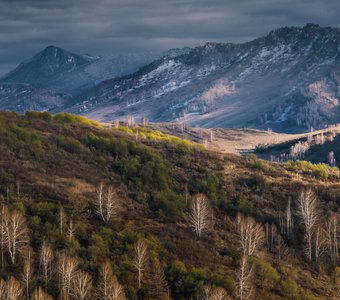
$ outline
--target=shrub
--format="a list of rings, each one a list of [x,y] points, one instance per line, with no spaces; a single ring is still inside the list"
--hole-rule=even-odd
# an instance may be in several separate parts
[[[82,143],[77,140],[72,138],[68,138],[64,136],[58,136],[57,139],[57,145],[62,148],[66,151],[72,153],[76,153],[78,154],[84,151],[85,149],[85,148]]]
[[[292,278],[288,277],[288,278],[282,281],[281,283],[283,296],[287,299],[292,300],[300,300],[301,298],[301,289],[300,287]]]
[[[99,123],[88,119],[84,117],[78,115],[74,115],[69,113],[58,113],[54,118],[54,120],[59,121],[65,123],[73,123],[86,125],[91,126],[99,126]]]
[[[321,179],[327,179],[328,177],[328,167],[324,164],[320,163],[316,165],[315,165],[313,169],[313,174],[316,178]]]
[[[256,190],[259,192],[263,192],[267,184],[267,180],[265,176],[261,173],[256,173],[252,174],[244,180],[247,186]]]
[[[246,214],[250,214],[254,212],[254,207],[253,205],[244,194],[239,194],[236,199],[235,203],[237,210]]]
[[[46,121],[50,121],[52,120],[52,116],[51,114],[47,112],[35,111],[29,111],[25,113],[25,116],[27,119],[34,120],[38,119]]]
[[[261,259],[253,257],[252,260],[256,269],[256,271],[261,277],[261,278],[269,284],[272,285],[280,280],[280,276],[276,269],[269,263]]]
[[[298,161],[288,161],[286,164],[287,167],[292,170],[300,170],[304,172],[308,172],[312,174],[315,177],[319,179],[327,179],[329,175],[328,173],[329,169],[329,168],[326,164],[322,163],[314,164],[310,162],[306,161],[296,160]]]
[[[178,218],[182,216],[185,206],[185,202],[183,197],[170,190],[164,190],[160,191],[157,191],[153,193],[151,198],[149,202],[149,206],[153,211],[158,213],[161,215],[171,218]]]

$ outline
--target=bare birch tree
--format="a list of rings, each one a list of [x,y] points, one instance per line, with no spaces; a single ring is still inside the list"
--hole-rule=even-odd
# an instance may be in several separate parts
[[[266,222],[268,223],[265,224],[265,230],[266,242],[267,250],[271,252],[273,252],[275,245],[277,233],[277,230],[275,224]]]
[[[203,292],[200,298],[203,300],[229,300],[231,299],[228,294],[227,292],[224,288],[220,287],[205,286],[203,289]]]
[[[236,295],[238,299],[242,300],[246,300],[251,298],[253,291],[252,281],[253,273],[252,267],[250,266],[248,258],[246,255],[243,255],[240,262],[240,267],[237,275],[236,290]]]
[[[89,299],[90,294],[92,287],[92,279],[90,275],[86,272],[82,271],[77,271],[73,279],[72,278],[71,293],[72,295],[75,300],[82,300]]]
[[[113,274],[111,266],[109,261],[106,262],[101,265],[100,277],[100,281],[98,289],[99,299],[104,300],[125,300],[125,295],[123,286],[118,282],[117,277]]]
[[[158,258],[154,257],[149,260],[149,264],[147,272],[147,278],[146,285],[148,292],[149,299],[168,300],[169,295],[168,294],[168,286],[167,282],[162,265]]]
[[[39,287],[35,289],[32,296],[32,300],[53,300],[53,297],[48,294],[40,287]]]
[[[198,194],[193,197],[190,207],[189,219],[188,217],[189,222],[195,233],[198,237],[202,237],[200,236],[211,227],[212,223],[213,216],[212,209],[210,203],[208,199],[205,195],[201,194]]]
[[[59,279],[60,289],[61,299],[64,300],[69,300],[70,298],[71,288],[71,284],[74,277],[76,273],[76,270],[78,266],[78,263],[76,259],[65,255],[66,254],[61,254],[58,259],[58,269]]]
[[[148,257],[148,249],[146,243],[141,239],[139,239],[136,244],[135,247],[135,255],[133,263],[138,272],[138,287],[140,290],[142,279],[144,269],[145,271],[145,267]]]
[[[25,253],[23,267],[22,280],[25,286],[26,292],[26,299],[28,300],[30,299],[30,295],[31,279],[33,275],[33,269],[32,254],[32,250],[29,248],[28,247]]]
[[[64,231],[64,229],[66,221],[66,214],[64,209],[61,205],[59,208],[58,215],[59,223],[60,233],[62,234]]]
[[[44,239],[41,246],[40,255],[40,267],[43,273],[45,279],[45,283],[46,285],[50,274],[52,262],[54,257],[54,254],[52,249],[48,242],[45,240]]]
[[[315,261],[316,265],[319,266],[319,259],[321,255],[324,251],[325,249],[326,241],[325,237],[324,232],[321,227],[322,226],[318,226],[315,230],[314,239],[314,245],[315,251],[314,249]]]
[[[68,236],[69,240],[73,240],[72,239],[74,236],[75,230],[73,222],[73,221],[72,217],[69,221],[68,232]]]
[[[6,296],[7,288],[5,280],[3,280],[0,276],[0,300],[7,300],[7,294]]]
[[[1,255],[1,267],[3,270],[4,266],[4,257],[5,241],[5,237],[4,222],[5,212],[5,208],[2,204],[0,212],[0,237]]]
[[[308,188],[301,191],[298,198],[298,202],[299,214],[305,229],[306,251],[309,262],[313,261],[312,260],[312,242],[315,229],[317,223],[319,218],[318,204],[318,200],[315,194],[312,189]]]
[[[20,211],[15,210],[10,212],[6,207],[3,211],[2,220],[3,220],[2,224],[3,228],[4,239],[6,250],[8,251],[10,258],[12,264],[15,264],[17,256],[24,253],[28,243],[28,232],[25,219],[23,215]]]
[[[116,194],[112,186],[108,187],[106,192],[104,192],[104,188],[102,183],[100,183],[97,189],[96,194],[96,199],[95,203],[97,211],[97,212],[102,218],[105,223],[106,223],[110,222],[111,218],[117,215],[118,212],[120,208],[120,204],[119,199]]]
[[[264,239],[264,235],[263,226],[255,221],[252,217],[246,217],[241,214],[238,214],[237,219],[237,223],[241,249],[244,255],[250,256],[254,254],[259,247],[263,244]]]
[[[286,231],[286,236],[288,240],[289,238],[290,240],[293,229],[293,221],[292,214],[291,203],[291,199],[289,199],[288,202],[285,214],[285,218],[286,222],[285,221]]]
[[[333,215],[327,219],[325,226],[325,229],[327,240],[330,258],[333,263],[339,258],[338,243],[338,238],[339,240],[338,234],[339,228],[338,219],[337,215]]]
[[[13,277],[11,277],[7,280],[6,285],[6,300],[19,300],[23,298],[24,292],[23,288],[22,287],[18,281]]]

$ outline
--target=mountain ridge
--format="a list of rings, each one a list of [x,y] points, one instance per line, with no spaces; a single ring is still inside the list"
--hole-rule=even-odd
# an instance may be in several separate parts
[[[134,74],[103,82],[73,100],[78,103],[67,110],[100,120],[108,120],[132,115],[138,118],[145,116],[156,122],[161,121],[177,121],[205,127],[240,127],[249,126],[262,129],[272,127],[276,130],[284,130],[285,127],[292,131],[309,130],[310,127],[321,128],[325,125],[337,121],[340,54],[340,32],[339,28],[323,27],[313,24],[308,24],[304,27],[286,27],[275,30],[264,37],[240,44],[208,43],[193,49],[188,53],[173,58],[164,57],[142,68]],[[254,113],[249,115],[249,104]]]
[[[114,73],[110,65],[105,76],[99,74],[105,70],[101,65],[109,65],[106,60],[97,59],[95,63],[85,64],[70,72],[61,74],[59,78],[55,78],[52,85],[43,87],[73,95],[60,105],[46,108],[54,112],[67,111],[103,121],[121,120],[131,115],[138,120],[147,117],[154,122],[183,122],[193,126],[208,127],[251,127],[261,129],[271,128],[280,132],[305,132],[312,128],[320,129],[327,125],[340,122],[340,28],[322,27],[316,24],[308,24],[303,27],[283,27],[272,31],[267,35],[241,44],[208,42],[201,46],[193,48],[171,49],[162,56],[154,59],[138,69],[128,68],[124,62],[121,71]],[[124,60],[119,58],[112,63]],[[127,69],[131,70],[131,74],[127,74]]]

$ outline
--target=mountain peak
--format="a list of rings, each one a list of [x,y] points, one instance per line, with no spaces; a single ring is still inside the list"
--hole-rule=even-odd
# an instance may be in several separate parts
[[[55,46],[54,45],[50,45],[25,62],[21,64],[4,78],[2,81],[20,83],[27,83],[35,85],[42,85],[52,78],[66,72],[70,72],[75,70],[81,66],[86,65],[93,61],[93,59],[85,56],[76,54]]]

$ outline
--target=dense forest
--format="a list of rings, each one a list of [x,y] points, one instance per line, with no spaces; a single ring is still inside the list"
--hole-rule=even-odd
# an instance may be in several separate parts
[[[0,117],[0,300],[25,299],[210,299],[286,299],[307,300],[340,298],[339,240],[340,172],[338,168],[299,160],[283,163],[267,162],[251,154],[246,156],[226,155],[206,150],[203,146],[141,126],[130,124],[100,124],[81,117],[63,113],[53,116],[45,112],[29,112],[21,116],[11,112],[1,112]]]

